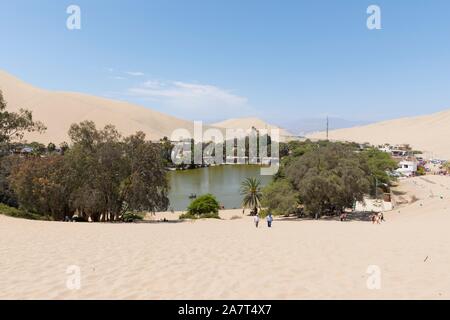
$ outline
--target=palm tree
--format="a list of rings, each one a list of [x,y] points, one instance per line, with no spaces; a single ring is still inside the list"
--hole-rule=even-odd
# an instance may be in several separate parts
[[[241,184],[241,188],[240,192],[244,197],[242,203],[242,207],[252,209],[252,214],[255,215],[258,213],[258,207],[260,207],[260,202],[262,197],[261,186],[261,182],[255,178],[246,178]]]

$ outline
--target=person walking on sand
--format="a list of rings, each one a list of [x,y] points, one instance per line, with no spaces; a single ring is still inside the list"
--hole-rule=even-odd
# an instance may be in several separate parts
[[[266,220],[267,220],[268,227],[271,228],[272,224],[273,218],[271,213],[270,212],[267,216]]]
[[[371,219],[373,224],[377,224],[379,223],[378,218],[379,220],[378,216],[379,215],[374,213],[371,215]]]
[[[259,215],[255,215],[254,217],[254,221],[256,228],[258,228],[259,222],[260,218],[259,220]]]

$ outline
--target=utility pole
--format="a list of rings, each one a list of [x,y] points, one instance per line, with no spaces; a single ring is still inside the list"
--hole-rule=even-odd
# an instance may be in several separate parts
[[[327,115],[326,124],[326,139],[328,142],[329,138],[329,119]]]

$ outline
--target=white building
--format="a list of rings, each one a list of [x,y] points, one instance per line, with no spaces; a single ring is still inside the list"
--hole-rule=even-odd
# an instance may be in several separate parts
[[[407,177],[414,175],[417,171],[417,162],[415,161],[408,161],[404,160],[404,161],[399,162],[399,168],[395,171],[405,176],[409,176]]]

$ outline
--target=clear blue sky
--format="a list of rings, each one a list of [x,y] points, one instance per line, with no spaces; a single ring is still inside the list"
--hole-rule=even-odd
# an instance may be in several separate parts
[[[385,1],[345,0],[311,1],[227,0],[165,0],[121,1],[105,0],[41,1],[2,0],[0,7],[0,68],[40,87],[57,90],[74,91],[132,101],[182,118],[211,121],[223,118],[253,115],[278,123],[295,118],[322,117],[327,114],[351,120],[377,120],[428,113],[450,108],[450,0]],[[69,31],[66,27],[66,9],[71,3],[81,6],[81,30]],[[368,30],[366,26],[367,8],[371,3],[381,6],[382,30]]]

